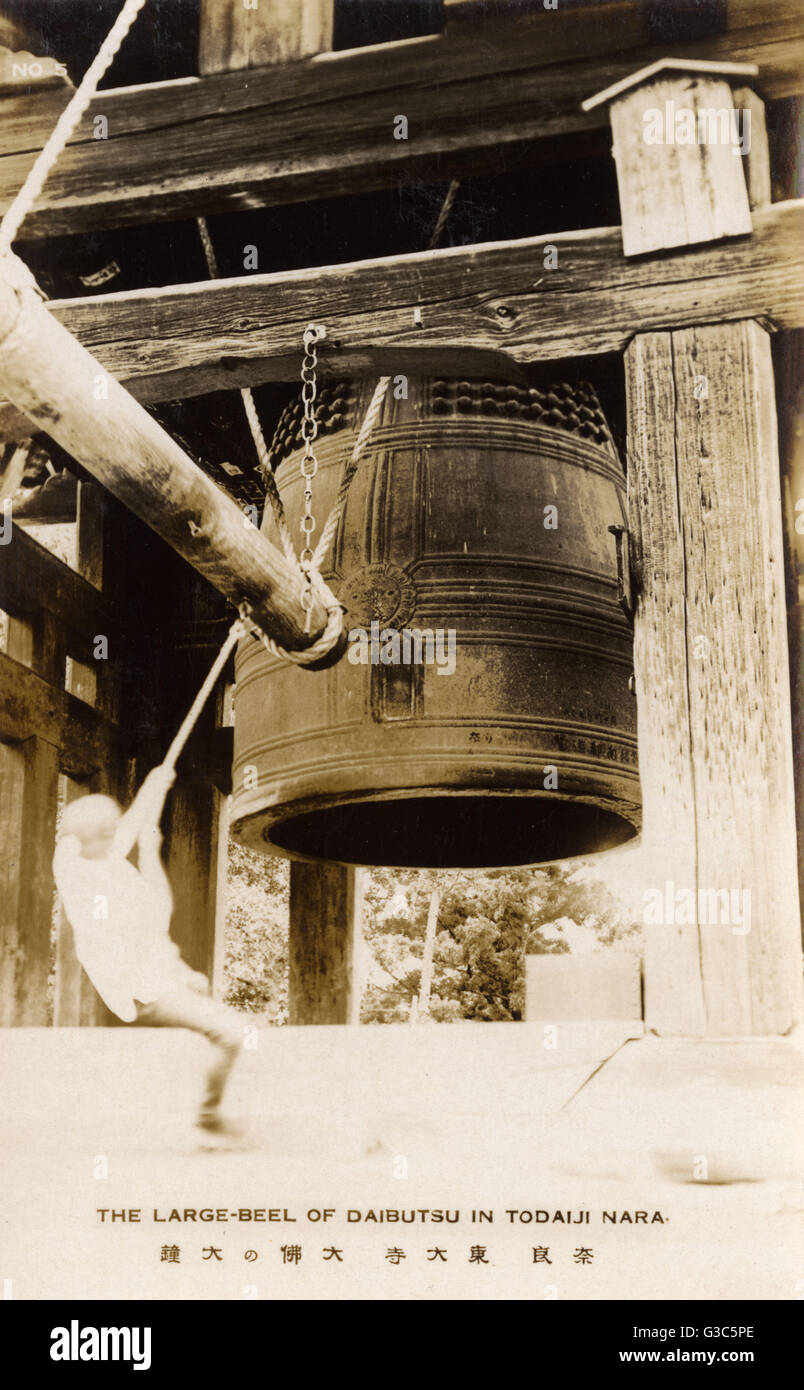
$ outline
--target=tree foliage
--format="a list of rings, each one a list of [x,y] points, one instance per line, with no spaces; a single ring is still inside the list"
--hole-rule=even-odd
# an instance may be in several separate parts
[[[435,1021],[475,1020],[494,1021],[522,1019],[524,1009],[525,955],[639,946],[635,912],[612,893],[595,861],[572,861],[537,869],[454,872],[382,869],[364,870],[361,1021],[368,1023],[407,1021],[420,990],[427,915],[433,890],[440,894],[429,1015]],[[229,857],[226,950],[224,967],[227,1001],[276,1023],[287,1022],[288,922],[288,862],[232,844]]]

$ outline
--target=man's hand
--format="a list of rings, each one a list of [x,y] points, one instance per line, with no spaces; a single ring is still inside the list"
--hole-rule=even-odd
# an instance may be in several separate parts
[[[138,794],[137,801],[141,799],[145,813],[147,819],[159,820],[166,796],[175,779],[175,770],[160,764],[150,771],[146,777]]]
[[[146,776],[130,808],[125,812],[118,825],[113,844],[114,852],[127,857],[136,842],[148,832],[156,830],[160,822],[166,796],[175,779],[175,769],[159,765]]]
[[[174,768],[161,764],[151,770],[144,780],[141,790],[154,788],[154,794],[157,790],[164,796],[175,781],[176,774]]]

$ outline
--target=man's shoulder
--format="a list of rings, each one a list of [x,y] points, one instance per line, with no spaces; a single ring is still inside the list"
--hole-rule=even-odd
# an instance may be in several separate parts
[[[67,835],[60,838],[56,844],[53,857],[53,868],[56,878],[77,860],[81,858],[81,843],[78,837],[73,835]]]

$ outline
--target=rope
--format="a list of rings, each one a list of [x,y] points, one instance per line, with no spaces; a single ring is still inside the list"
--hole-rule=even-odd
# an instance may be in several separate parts
[[[358,464],[381,410],[383,402],[390,380],[390,376],[384,376],[378,380],[358,436],[353,447],[352,453],[342,472],[337,495],[313,555],[312,567],[317,572],[321,567],[344,510],[351,484],[357,470]]]
[[[113,60],[146,0],[125,0],[123,8],[70,101],[62,113],[45,145],[30,170],[22,186],[7,210],[0,226],[0,256],[8,256],[13,241],[17,238],[21,224],[30,211],[55,163],[86,111],[103,76]]]
[[[240,395],[258,457],[260,470],[265,483],[267,495],[285,557],[294,567],[298,566],[298,560],[278,490],[271,461],[271,453],[266,443],[251,389],[241,387]],[[210,278],[215,279],[219,278],[218,262],[205,217],[199,216],[196,220]]]
[[[453,179],[450,184],[428,244],[426,249],[430,250],[436,247],[442,235],[454,203],[460,184],[459,180]]]
[[[282,501],[277,487],[269,450],[250,388],[241,388],[240,393],[265,482],[267,496],[286,558],[307,575],[327,610],[327,621],[324,631],[316,641],[301,651],[291,652],[278,645],[253,622],[251,606],[245,602],[239,606],[240,622],[276,657],[301,665],[309,665],[319,660],[331,650],[341,633],[343,624],[343,608],[321,576],[320,571],[344,511],[352,481],[380,414],[391,376],[383,376],[378,380],[349,458],[343,468],[335,500],[313,554],[309,572],[302,569],[289,531]],[[443,233],[460,185],[454,178],[448,188],[427,248],[434,249]],[[197,223],[210,278],[219,278],[218,262],[205,217],[197,217]]]
[[[310,581],[327,611],[327,621],[321,635],[309,646],[299,651],[290,651],[280,646],[253,622],[251,604],[243,602],[239,607],[240,618],[246,629],[276,657],[302,666],[317,662],[332,649],[340,636],[343,624],[343,607],[319,574],[319,562],[315,554],[308,572],[300,563],[288,525],[281,497],[277,487],[271,460],[271,452],[267,446],[251,388],[241,388],[240,394],[266,486],[266,491],[286,559]],[[219,278],[218,263],[206,220],[200,216],[196,220],[210,278]],[[345,493],[334,521],[330,514],[322,538],[332,534],[345,504]],[[367,439],[366,421],[352,455],[355,462]],[[318,547],[323,556],[329,541]],[[379,409],[379,401],[372,417],[372,423]]]
[[[171,743],[161,766],[172,771],[195,724],[230,654],[241,637],[246,636],[247,628],[241,620],[237,619],[232,625],[222,647],[174,738]]]
[[[337,639],[342,623],[342,610],[335,599],[337,614],[330,614],[322,637],[301,653],[287,653],[263,633],[250,619],[250,605],[244,602],[240,607],[240,615],[232,624],[222,646],[170,745],[161,765],[168,771],[174,771],[178,759],[222,671],[239,640],[249,635],[255,636],[264,643],[274,655],[303,664],[317,660],[326,654]]]
[[[321,635],[310,645],[299,651],[288,651],[275,642],[253,621],[251,605],[244,601],[239,607],[239,615],[253,637],[260,642],[273,656],[300,666],[310,665],[325,657],[333,648],[341,634],[343,626],[343,607],[318,573],[311,569],[310,578],[313,588],[318,590],[319,596],[327,610],[327,622]]]

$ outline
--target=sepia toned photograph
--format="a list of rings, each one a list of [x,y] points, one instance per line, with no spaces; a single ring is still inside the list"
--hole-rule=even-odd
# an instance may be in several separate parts
[[[804,1047],[800,889],[804,878],[804,8],[794,0],[0,0],[0,1274],[4,1304],[53,1304],[45,1354],[53,1363],[107,1361],[158,1370],[142,1303],[525,1301],[622,1305],[611,1363],[759,1360],[753,1325],[728,1307],[804,1299]],[[114,1328],[92,1309],[114,1301]]]

